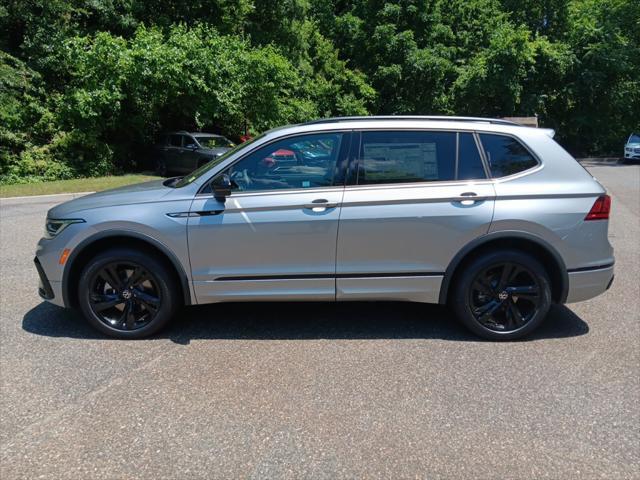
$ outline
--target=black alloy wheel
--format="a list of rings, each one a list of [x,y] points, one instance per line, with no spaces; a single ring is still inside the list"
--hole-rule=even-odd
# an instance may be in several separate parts
[[[180,304],[179,285],[167,261],[150,253],[144,253],[136,249],[124,248],[115,248],[100,253],[88,261],[81,274],[78,284],[78,295],[79,305],[84,315],[92,326],[108,335],[119,338],[141,338],[151,335],[159,330],[170,320]]]
[[[154,275],[141,266],[130,262],[113,262],[105,265],[93,275],[90,286],[89,304],[94,314],[104,323],[110,327],[120,330],[135,330],[143,327],[152,322],[162,305],[162,294]]]
[[[459,320],[475,333],[484,338],[495,340],[511,340],[523,337],[535,330],[545,318],[551,305],[551,284],[547,272],[537,259],[523,252],[516,250],[505,250],[485,253],[464,264],[454,283],[450,303]]]
[[[541,288],[535,275],[525,267],[514,263],[504,262],[495,265],[483,270],[475,279],[469,292],[469,304],[476,321],[488,329],[503,332],[513,331],[522,327],[534,317],[540,306],[542,300],[540,294]]]

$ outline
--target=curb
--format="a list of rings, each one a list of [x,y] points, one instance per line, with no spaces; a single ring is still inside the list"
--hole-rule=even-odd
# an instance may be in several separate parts
[[[0,197],[0,202],[3,204],[10,203],[8,204],[17,203],[37,203],[40,201],[47,200],[58,201],[58,197],[61,202],[66,199],[63,197],[68,197],[67,200],[83,196],[90,194],[95,192],[77,192],[75,193],[62,193],[58,194],[36,195],[29,196],[11,197]]]

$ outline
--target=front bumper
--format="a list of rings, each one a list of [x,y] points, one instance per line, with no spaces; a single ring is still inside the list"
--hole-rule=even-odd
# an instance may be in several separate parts
[[[48,300],[52,300],[55,298],[55,294],[43,268],[40,262],[36,256],[34,260],[35,267],[39,276],[39,285],[38,292],[41,298]]]
[[[65,307],[62,291],[62,281],[53,280],[48,276],[40,260],[37,255],[34,259],[34,264],[39,277],[38,293],[41,298],[53,304],[63,307]]]
[[[568,273],[569,279],[569,290],[566,303],[571,303],[583,301],[593,298],[603,293],[610,288],[614,277],[614,266],[612,265],[606,267],[586,270],[571,271]]]

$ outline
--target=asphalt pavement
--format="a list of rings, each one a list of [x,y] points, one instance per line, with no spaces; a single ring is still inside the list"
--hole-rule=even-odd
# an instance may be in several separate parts
[[[60,197],[0,202],[0,479],[25,478],[98,479],[143,478],[513,478],[597,478],[628,479],[640,477],[640,166],[609,165],[588,168],[608,189],[614,200],[610,234],[617,256],[615,283],[607,293],[588,302],[554,307],[542,328],[526,342],[494,343],[479,340],[456,323],[446,308],[399,303],[214,305],[184,309],[168,331],[147,341],[109,340],[94,331],[75,313],[41,302],[36,292],[37,276],[32,261],[37,239],[41,236],[46,212]]]

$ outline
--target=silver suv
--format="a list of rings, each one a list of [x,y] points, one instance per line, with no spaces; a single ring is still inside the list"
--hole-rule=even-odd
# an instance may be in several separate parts
[[[187,176],[131,186],[85,196],[54,207],[47,213],[45,237],[39,242],[35,262],[41,279],[40,296],[57,305],[79,308],[90,323],[104,333],[121,338],[141,338],[161,329],[182,305],[255,301],[405,301],[448,304],[466,326],[482,337],[497,340],[520,338],[540,326],[552,303],[580,302],[603,293],[612,284],[614,257],[608,238],[610,199],[601,185],[552,139],[554,131],[524,127],[502,120],[453,117],[355,117],[323,120],[271,130],[235,148]]]

